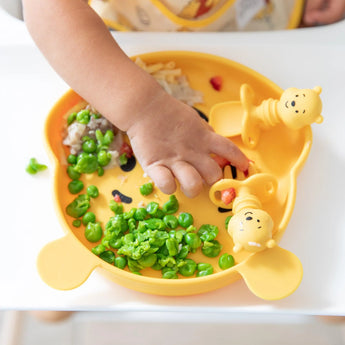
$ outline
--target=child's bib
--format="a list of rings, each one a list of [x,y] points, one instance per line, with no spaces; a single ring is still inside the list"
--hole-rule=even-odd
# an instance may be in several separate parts
[[[298,26],[303,10],[304,0],[188,0],[90,0],[89,3],[110,27],[118,30],[145,31],[240,31],[277,30],[294,28]]]

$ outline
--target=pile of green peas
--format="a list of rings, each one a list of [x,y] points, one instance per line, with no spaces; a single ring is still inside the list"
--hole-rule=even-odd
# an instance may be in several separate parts
[[[88,210],[91,206],[90,202],[91,198],[97,198],[99,194],[99,191],[97,187],[93,185],[89,185],[86,190],[86,194],[81,194],[76,197],[71,203],[67,205],[66,209],[66,213],[71,217],[75,218],[72,223],[74,227],[80,227],[82,223],[87,226],[90,224],[96,224],[96,215],[92,212],[88,212]],[[94,235],[85,235],[87,239],[91,238],[95,239]],[[88,229],[88,233],[93,232]],[[95,242],[99,240],[100,239],[96,239]],[[92,227],[92,225],[89,226]]]
[[[106,224],[102,236],[99,229],[93,228],[100,243],[92,248],[92,252],[110,264],[122,269],[127,268],[134,273],[139,275],[141,270],[150,267],[155,270],[160,270],[164,279],[177,279],[179,275],[186,277],[200,277],[212,274],[214,270],[211,264],[202,262],[197,263],[187,256],[200,248],[203,254],[208,257],[217,257],[220,253],[222,247],[219,242],[215,239],[218,233],[218,227],[206,223],[197,230],[195,226],[193,217],[190,213],[182,212],[177,215],[179,204],[175,196],[171,195],[168,201],[161,206],[156,202],[149,202],[146,207],[131,208],[128,212],[124,212],[122,204],[111,200],[109,205],[114,214]],[[226,260],[222,258],[222,265],[224,270]]]
[[[104,231],[93,212],[88,211],[91,205],[90,200],[97,197],[99,193],[96,186],[91,185],[87,187],[86,193],[78,195],[66,208],[67,214],[76,219],[71,223],[76,227],[85,226],[84,233],[86,239],[92,243],[101,242],[92,248],[92,252],[105,261],[121,269],[128,267],[131,272],[141,275],[140,271],[149,267],[155,270],[160,270],[164,279],[177,279],[179,275],[187,277],[200,277],[212,274],[214,270],[211,264],[204,262],[197,263],[187,256],[199,250],[207,257],[214,258],[220,255],[222,246],[216,239],[219,230],[215,225],[204,224],[197,230],[194,224],[193,216],[186,211],[176,215],[179,208],[179,203],[175,196],[171,195],[168,201],[161,206],[156,202],[151,202],[145,207],[133,208],[124,213],[123,205],[115,200],[110,200],[109,207],[114,213],[105,226]],[[77,155],[69,155],[67,159],[68,163],[67,173],[71,180],[68,186],[70,193],[78,194],[84,189],[84,185],[80,178],[83,173],[92,173],[97,172],[100,177],[105,173],[103,167],[110,163],[111,157],[108,149],[114,137],[113,131],[107,130],[104,134],[99,130],[95,130],[95,139],[88,136],[83,137],[82,151]],[[100,114],[91,114],[88,109],[84,109],[79,112],[70,114],[67,121],[68,126],[75,121],[85,124],[89,123],[91,116],[100,117]],[[219,257],[218,265],[222,269],[228,269],[235,264],[234,258],[226,253]],[[140,192],[144,197],[152,193],[154,188],[151,181],[140,186]]]
[[[109,147],[114,138],[114,131],[109,129],[104,133],[97,129],[93,137],[87,135],[82,138],[82,150],[77,155],[71,154],[67,157],[67,161],[69,164],[67,168],[67,174],[72,180],[68,185],[69,192],[76,195],[83,190],[84,186],[83,182],[80,180],[81,174],[85,173],[88,174],[97,172],[99,177],[104,174],[104,167],[110,163],[112,157],[109,151]],[[75,121],[76,121],[82,124],[88,124],[92,117],[101,118],[100,114],[91,113],[89,109],[83,109],[78,112],[71,113],[67,119],[67,125],[71,125]]]

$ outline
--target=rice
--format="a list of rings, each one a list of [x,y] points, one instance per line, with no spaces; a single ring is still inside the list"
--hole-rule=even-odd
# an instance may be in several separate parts
[[[192,89],[189,84],[188,80],[186,76],[182,74],[182,70],[176,67],[175,62],[171,61],[165,63],[161,63],[147,64],[138,57],[135,61],[136,64],[155,78],[168,94],[185,103],[189,105],[189,106],[193,106],[198,103],[203,103],[203,95],[200,91]]]
[[[190,87],[186,76],[179,76],[176,83],[170,83],[165,80],[161,79],[157,80],[158,82],[164,89],[167,93],[190,106],[192,106],[197,103],[203,103],[203,96],[201,92],[193,89]]]
[[[63,140],[63,144],[70,147],[70,153],[75,155],[79,153],[81,151],[82,145],[82,137],[86,135],[87,130],[87,126],[78,122],[74,122],[69,126],[67,128],[67,133],[65,139]]]

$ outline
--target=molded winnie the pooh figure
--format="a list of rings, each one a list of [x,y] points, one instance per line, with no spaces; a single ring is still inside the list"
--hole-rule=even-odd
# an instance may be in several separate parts
[[[261,251],[267,248],[272,248],[277,243],[272,239],[273,221],[268,213],[260,209],[248,208],[244,208],[230,219],[228,227],[228,231],[234,242],[233,250],[236,253],[243,249],[252,252],[256,252]]]
[[[270,215],[265,211],[261,209],[262,207],[260,200],[254,195],[250,194],[247,188],[240,190],[240,195],[235,198],[233,204],[233,215],[230,220],[228,226],[228,234],[232,237],[234,244],[233,250],[236,253],[242,250],[246,250],[250,252],[258,252],[268,248],[273,248],[277,243],[272,239],[272,235],[274,223]]]
[[[280,123],[282,123],[292,130],[297,130],[313,123],[320,123],[324,120],[321,114],[322,108],[322,103],[319,96],[322,88],[318,86],[312,89],[305,89],[289,88],[284,91],[279,100],[270,98],[262,101],[260,105],[255,105],[255,94],[252,88],[247,84],[242,84],[240,91],[240,97],[244,112],[241,132],[242,140],[246,146],[253,148],[257,145],[261,134],[261,130],[267,130]]]
[[[321,92],[321,87],[318,86],[313,89],[305,89],[289,88],[284,91],[277,105],[278,115],[282,122],[291,129],[299,129],[314,122],[320,124],[323,120],[321,113],[322,107],[322,103],[319,96]]]
[[[234,244],[233,249],[234,253],[244,250],[251,252],[257,252],[265,250],[267,248],[272,248],[276,245],[276,241],[272,238],[274,227],[274,222],[270,214],[263,209],[262,203],[271,199],[275,194],[279,184],[273,175],[265,173],[257,173],[244,180],[237,180],[229,178],[220,180],[213,185],[210,189],[209,195],[212,202],[220,207],[231,207],[230,203],[225,205],[220,192],[232,187],[234,191],[234,197],[232,203],[232,211],[233,215],[229,221],[227,231],[232,238]]]

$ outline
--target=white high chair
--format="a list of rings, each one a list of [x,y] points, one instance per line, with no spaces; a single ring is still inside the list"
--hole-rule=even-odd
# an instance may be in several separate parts
[[[22,20],[23,19],[22,8],[22,4],[21,0],[0,0],[0,8],[3,8],[6,12],[15,17]]]

